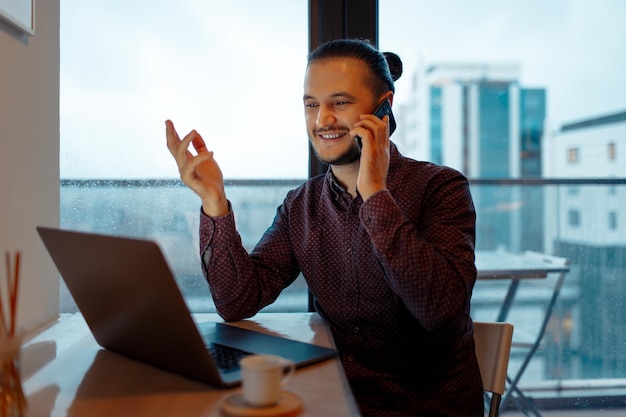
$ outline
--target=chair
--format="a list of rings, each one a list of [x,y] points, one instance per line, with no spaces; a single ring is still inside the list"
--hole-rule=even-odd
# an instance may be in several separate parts
[[[527,349],[525,356],[514,376],[508,378],[509,387],[502,398],[502,407],[506,404],[509,399],[514,399],[518,408],[523,411],[527,409],[537,417],[541,416],[538,409],[535,406],[521,391],[517,386],[527,367],[541,345],[546,330],[551,318],[566,275],[569,268],[569,259],[561,257],[549,255],[532,251],[526,251],[523,256],[533,262],[539,261],[550,268],[559,272],[548,273],[546,279],[526,280],[526,284],[536,286],[547,288],[551,291],[551,293],[544,310],[542,321],[530,341],[521,341],[515,340],[511,343],[513,348]],[[518,395],[515,397],[511,396],[514,391]]]
[[[501,398],[505,391],[506,378],[513,332],[513,325],[508,323],[488,322],[474,322],[474,332],[475,350],[480,370],[484,391],[491,393],[491,400],[489,408],[489,416],[494,417],[499,415],[500,402]]]

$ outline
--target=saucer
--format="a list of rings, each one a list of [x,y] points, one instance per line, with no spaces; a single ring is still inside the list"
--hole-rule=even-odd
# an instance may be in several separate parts
[[[247,404],[244,400],[241,392],[231,395],[224,400],[221,405],[221,412],[226,417],[294,417],[300,414],[303,410],[302,401],[299,396],[288,391],[283,391],[280,396],[278,402],[274,405],[267,407],[254,407]]]

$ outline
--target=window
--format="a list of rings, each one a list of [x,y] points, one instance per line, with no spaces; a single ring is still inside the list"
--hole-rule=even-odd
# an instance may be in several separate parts
[[[617,212],[611,210],[608,214],[608,224],[609,230],[613,231],[617,230],[618,226],[617,221]]]
[[[580,226],[581,219],[580,218],[580,211],[576,209],[570,209],[568,212],[568,224],[571,226],[576,227]]]
[[[612,142],[608,144],[608,160],[611,161],[615,161],[616,159],[616,143]]]
[[[235,209],[240,233],[247,247],[251,248],[274,217],[275,211],[288,190],[295,187],[307,177],[308,144],[302,111],[302,83],[308,44],[306,1],[279,0],[271,1],[206,2],[197,0],[140,2],[62,0],[61,5],[61,156],[61,225],[65,228],[147,238],[159,242],[193,311],[212,310],[212,302],[200,269],[197,230],[200,202],[194,194],[179,183],[177,168],[165,145],[164,120],[171,118],[182,136],[194,128],[201,133],[220,164],[227,183],[227,194]],[[301,287],[302,296],[292,297],[287,293],[282,305],[292,309],[307,309],[306,288]],[[72,310],[73,304],[66,294],[62,298],[63,309]]]
[[[626,6],[609,0],[599,0],[590,9],[579,2],[506,2],[487,0],[481,2],[380,0],[380,49],[398,53],[404,62],[404,73],[396,84],[393,109],[399,124],[392,139],[406,156],[438,162],[457,168],[469,177],[477,214],[476,249],[523,251],[529,249],[569,258],[573,265],[561,291],[555,316],[543,341],[547,347],[541,357],[534,360],[522,384],[537,390],[532,393],[568,402],[558,391],[564,386],[580,388],[587,383],[617,386],[622,381],[606,382],[607,378],[625,378],[626,334],[626,318],[626,283],[613,292],[608,283],[616,277],[626,276],[626,267],[610,265],[609,253],[624,246],[624,238],[618,233],[607,233],[607,207],[615,208],[614,225],[624,212],[620,197],[625,183],[615,183],[616,197],[607,195],[612,188],[607,185],[591,185],[579,179],[607,175],[626,179],[626,171],[615,165],[609,173],[602,164],[607,161],[607,143],[589,139],[588,133],[600,126],[585,126],[566,136],[553,134],[564,126],[608,114],[617,115],[601,127],[623,132],[626,78],[626,61],[614,59],[623,56],[623,41],[626,37],[626,28],[617,15],[626,15]],[[494,320],[506,289],[493,282],[477,282],[472,298],[473,317]],[[524,333],[541,320],[534,314],[544,301],[535,288],[525,288],[519,300],[519,314],[515,316],[516,333]],[[617,36],[601,36],[602,27],[619,28]],[[521,360],[514,349],[509,366],[515,370]],[[579,59],[582,44],[586,52],[584,63]],[[410,137],[417,145],[404,147]],[[556,186],[549,182],[555,179],[564,179]],[[579,398],[571,400],[581,404],[586,400]],[[589,29],[583,33],[576,26]]]

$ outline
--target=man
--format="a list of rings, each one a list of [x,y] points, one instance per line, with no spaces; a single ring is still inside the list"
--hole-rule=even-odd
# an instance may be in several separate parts
[[[200,235],[202,265],[218,312],[226,320],[237,320],[252,316],[271,302],[302,272],[315,299],[316,310],[328,321],[355,397],[364,416],[483,416],[482,385],[474,351],[472,324],[469,314],[470,300],[476,276],[474,261],[475,212],[465,177],[452,169],[404,158],[389,139],[389,115],[380,119],[369,113],[386,99],[393,103],[394,81],[401,74],[401,61],[390,54],[394,76],[384,55],[363,40],[337,40],[323,45],[310,54],[304,82],[304,111],[309,138],[318,158],[330,166],[327,174],[313,178],[287,195],[273,222],[250,255],[243,249],[225,193],[221,171],[200,135],[195,130],[180,140],[170,120],[165,123],[168,147],[177,162],[182,179],[202,200]],[[187,149],[193,143],[197,156]]]

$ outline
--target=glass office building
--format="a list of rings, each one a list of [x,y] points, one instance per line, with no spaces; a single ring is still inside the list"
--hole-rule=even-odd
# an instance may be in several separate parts
[[[419,77],[424,81],[415,83],[426,91],[415,90],[414,95],[422,96],[424,111],[413,114],[428,128],[424,141],[430,145],[426,159],[456,168],[472,179],[541,177],[541,144],[546,114],[546,89],[536,88],[525,88],[519,85],[519,65],[509,63],[446,63],[442,64],[431,64]],[[543,250],[542,228],[524,228],[520,225],[530,221],[542,222],[541,204],[523,207],[512,212],[509,201],[543,201],[541,192],[526,190],[517,190],[500,187],[495,189],[484,187],[473,191],[474,200],[479,212],[478,227],[481,231],[477,249],[493,249],[501,246],[513,250]],[[405,119],[411,116],[401,115]]]

